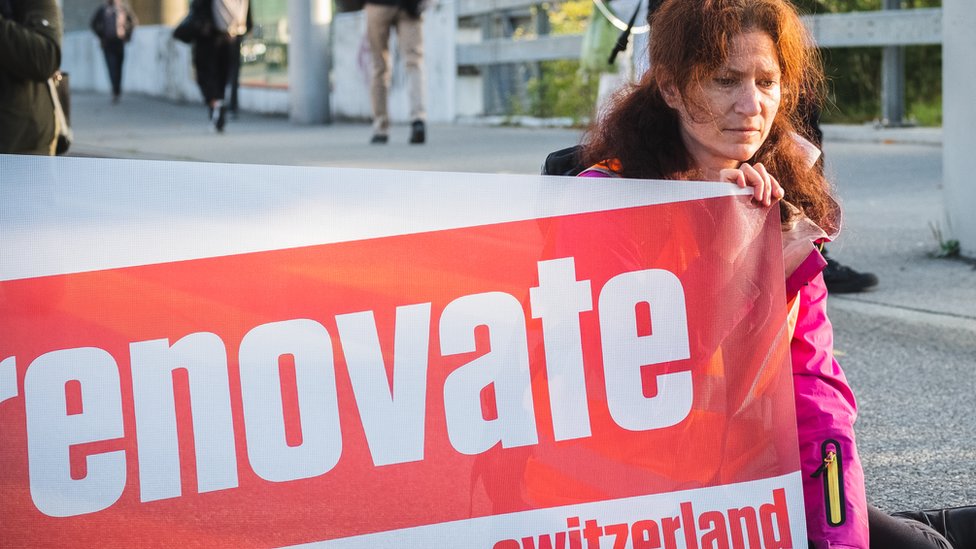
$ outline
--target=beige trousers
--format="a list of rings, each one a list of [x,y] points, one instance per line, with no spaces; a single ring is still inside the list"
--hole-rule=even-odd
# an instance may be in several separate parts
[[[366,3],[365,7],[367,40],[370,46],[372,63],[371,85],[370,90],[373,115],[373,132],[378,135],[387,135],[389,130],[388,97],[392,79],[392,69],[390,61],[389,42],[391,29],[396,28],[399,50],[405,62],[411,120],[426,120],[423,60],[422,19],[414,19],[397,7]]]

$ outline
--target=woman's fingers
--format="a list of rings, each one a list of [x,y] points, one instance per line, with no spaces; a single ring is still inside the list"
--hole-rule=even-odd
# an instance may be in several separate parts
[[[736,184],[739,188],[752,187],[753,191],[753,199],[756,203],[767,206],[782,198],[785,194],[780,184],[766,169],[760,162],[754,165],[744,163],[737,169],[726,168],[720,171],[720,180]]]
[[[768,206],[771,202],[770,198],[773,193],[773,186],[772,177],[766,170],[766,166],[764,166],[760,163],[756,163],[753,167],[762,179],[763,181],[763,189],[762,196],[760,199],[763,205]]]
[[[764,167],[760,164],[753,165],[743,164],[740,167],[747,180],[747,184],[754,189],[753,198],[754,202],[763,205],[770,205],[769,197],[771,190],[771,184],[769,181],[769,176]]]
[[[735,184],[741,188],[745,188],[747,185],[746,179],[741,169],[737,169],[727,168],[720,171],[719,180]]]

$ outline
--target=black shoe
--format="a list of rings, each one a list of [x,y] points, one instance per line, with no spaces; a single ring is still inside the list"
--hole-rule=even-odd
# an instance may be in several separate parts
[[[932,528],[947,539],[955,549],[971,549],[976,548],[976,506],[965,506],[952,508],[893,513],[894,516],[915,520]]]
[[[388,141],[388,135],[382,134],[374,134],[369,142],[372,144],[386,144]]]
[[[214,129],[219,133],[223,133],[226,122],[226,111],[225,107],[221,106],[212,111],[212,118]]]
[[[873,287],[877,285],[879,281],[876,275],[866,272],[859,272],[851,268],[841,264],[830,258],[826,257],[827,265],[823,272],[824,281],[829,292],[834,293],[857,293]]]
[[[425,123],[421,120],[416,120],[412,122],[411,131],[409,142],[411,144],[423,144],[425,141]]]

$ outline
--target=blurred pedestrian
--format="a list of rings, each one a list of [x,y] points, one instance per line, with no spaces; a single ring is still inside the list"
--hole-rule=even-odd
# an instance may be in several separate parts
[[[93,14],[90,24],[91,29],[99,39],[104,56],[112,88],[112,103],[118,103],[121,93],[122,71],[124,59],[125,46],[130,40],[134,29],[138,24],[138,20],[125,0],[106,0],[105,4],[98,7]]]
[[[58,132],[51,87],[48,82],[58,69],[60,64],[62,31],[61,14],[56,0],[0,0],[0,153],[12,153],[54,155]]]
[[[422,13],[426,3],[422,0],[365,0],[366,27],[367,39],[371,50],[372,70],[370,91],[373,116],[373,133],[371,144],[384,144],[388,142],[389,128],[388,98],[392,77],[389,48],[390,30],[396,28],[398,45],[405,62],[408,86],[411,126],[409,142],[413,144],[424,144],[426,137],[425,118],[426,120],[423,62]]]
[[[252,23],[248,0],[194,0],[193,9],[199,13],[212,18],[211,31],[194,42],[193,57],[198,83],[205,102],[209,109],[209,119],[215,131],[223,132],[226,121],[225,93],[231,76],[231,71],[238,62],[240,54],[240,43],[239,38],[251,31]]]

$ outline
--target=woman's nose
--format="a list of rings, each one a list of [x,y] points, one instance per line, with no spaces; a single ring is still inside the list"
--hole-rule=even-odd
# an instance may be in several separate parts
[[[761,97],[759,88],[753,83],[745,83],[738,91],[735,104],[736,113],[753,116],[761,113]]]

